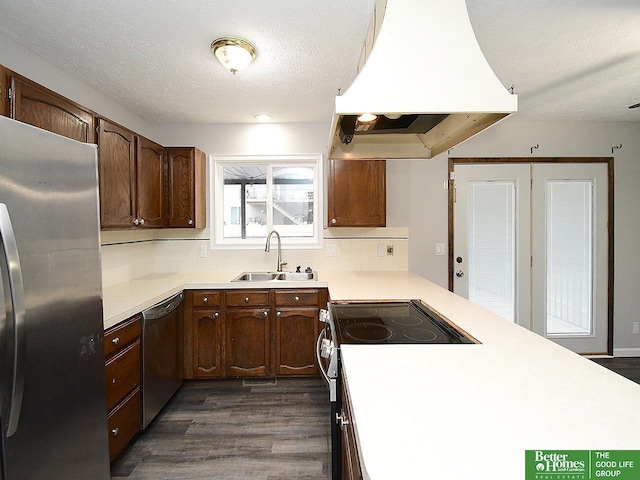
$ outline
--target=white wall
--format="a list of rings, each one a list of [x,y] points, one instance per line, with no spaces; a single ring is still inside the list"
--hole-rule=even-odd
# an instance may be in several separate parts
[[[154,140],[152,126],[149,122],[134,114],[118,103],[52,64],[48,61],[0,32],[0,64],[19,74],[24,76],[92,110],[97,113],[142,135]]]
[[[640,282],[640,215],[637,210],[640,203],[640,123],[594,122],[547,122],[519,120],[515,115],[451,150],[451,157],[532,157],[614,157],[615,190],[614,209],[614,274],[614,345],[616,355],[631,354],[640,355],[640,335],[632,335],[632,322],[640,320],[638,293]],[[447,191],[442,187],[447,178],[447,164],[448,154],[444,153],[430,160],[401,160],[398,169],[405,168],[410,171],[410,241],[409,269],[443,286],[447,285],[447,257],[434,257],[434,242],[447,242]],[[624,145],[612,154],[612,145]],[[531,152],[531,147],[538,144],[539,148]]]

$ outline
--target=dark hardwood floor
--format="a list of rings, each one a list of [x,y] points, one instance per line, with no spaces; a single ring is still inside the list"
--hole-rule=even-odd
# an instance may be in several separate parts
[[[595,362],[627,378],[635,382],[640,384],[640,357],[620,357],[616,358],[597,358],[591,359]]]
[[[276,385],[243,386],[242,380],[187,382],[149,427],[112,466],[112,479],[146,480],[175,479],[276,480],[327,480],[328,474],[330,436],[329,423],[330,410],[328,390],[320,379],[296,378],[278,379]]]

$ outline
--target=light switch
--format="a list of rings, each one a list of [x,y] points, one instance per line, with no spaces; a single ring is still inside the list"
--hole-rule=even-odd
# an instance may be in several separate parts
[[[446,244],[444,243],[436,243],[435,246],[435,255],[438,256],[445,256],[446,254]]]

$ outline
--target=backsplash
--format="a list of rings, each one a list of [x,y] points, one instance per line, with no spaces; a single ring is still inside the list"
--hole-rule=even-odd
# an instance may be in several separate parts
[[[196,232],[180,230],[169,231],[119,232],[102,232],[103,286],[110,286],[154,273],[170,273],[220,271],[239,272],[247,270],[270,271],[276,268],[276,254],[275,249],[268,253],[261,250],[210,250],[207,230]],[[298,265],[303,270],[308,266],[317,271],[407,271],[409,249],[408,228],[400,227],[367,229],[324,229],[324,249],[282,249],[283,260],[289,263],[283,269],[294,271]],[[207,257],[200,257],[202,245],[206,248]],[[387,255],[387,247],[392,247],[393,255]],[[335,249],[335,256],[327,256],[332,253]]]

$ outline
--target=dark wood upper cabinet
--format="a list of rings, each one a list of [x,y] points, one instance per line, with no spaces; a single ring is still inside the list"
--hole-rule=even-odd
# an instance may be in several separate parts
[[[136,161],[136,183],[137,216],[140,227],[151,227],[155,228],[165,226],[166,222],[166,175],[165,148],[143,137],[138,137]]]
[[[71,101],[45,88],[14,74],[11,78],[11,117],[17,120],[81,142],[90,143],[95,143],[94,114],[90,111]]]
[[[205,160],[205,154],[196,148],[168,147],[167,152],[168,174],[168,226],[186,228],[204,228],[206,224]]]
[[[10,71],[1,65],[0,66],[0,115],[10,117],[9,91],[10,83]]]
[[[346,226],[353,227],[381,227],[386,226],[386,160],[330,160],[330,165],[328,185],[328,227],[335,227]]]
[[[100,213],[101,225],[102,229],[132,227],[136,218],[136,187],[135,134],[100,117],[98,121],[99,168]]]

